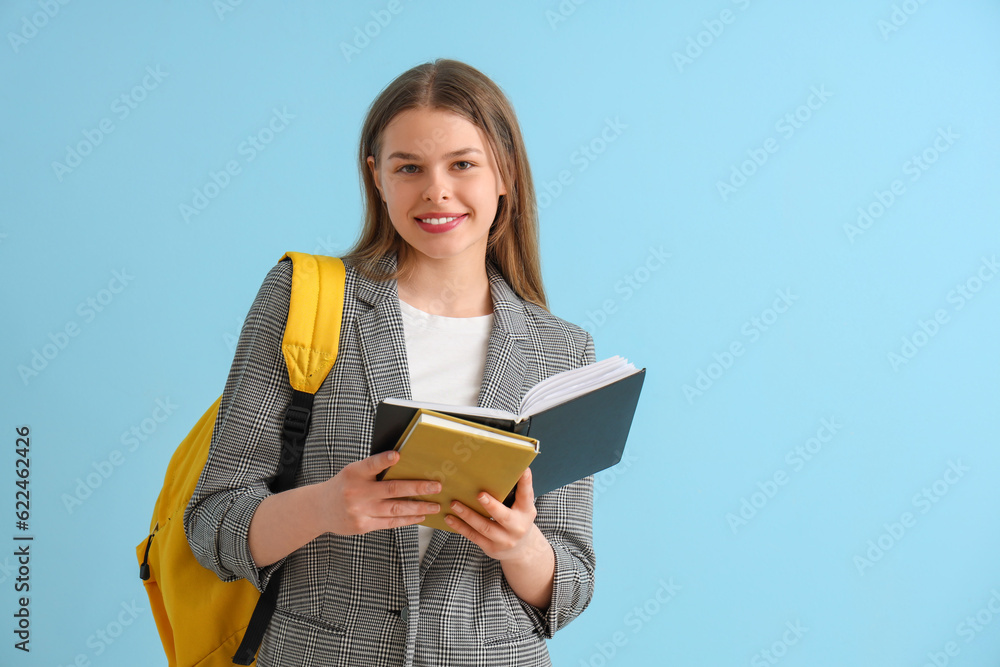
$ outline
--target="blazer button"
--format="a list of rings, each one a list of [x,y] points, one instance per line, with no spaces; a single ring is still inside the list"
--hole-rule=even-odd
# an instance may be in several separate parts
[[[403,622],[408,622],[409,616],[409,611],[408,606],[404,606],[399,612],[400,617]]]

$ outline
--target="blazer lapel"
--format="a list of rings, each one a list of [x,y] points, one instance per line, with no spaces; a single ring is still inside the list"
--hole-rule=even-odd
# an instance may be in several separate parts
[[[401,313],[399,307],[396,280],[378,282],[369,280],[359,273],[359,282],[357,290],[358,299],[372,307],[357,317],[358,338],[370,391],[370,397],[373,410],[384,397],[411,399],[410,381]],[[395,268],[396,255],[389,255],[381,260],[380,265],[391,270]]]
[[[487,267],[493,301],[494,315],[493,325],[489,339],[485,368],[479,396],[479,407],[502,409],[517,413],[523,396],[530,387],[525,385],[529,380],[527,370],[528,361],[522,342],[528,335],[522,302],[507,284],[498,270],[491,262]]]

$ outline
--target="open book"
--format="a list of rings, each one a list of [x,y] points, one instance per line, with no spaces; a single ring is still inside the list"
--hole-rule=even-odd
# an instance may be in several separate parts
[[[621,357],[615,356],[592,364],[556,374],[535,385],[523,398],[519,414],[494,409],[431,403],[392,398],[381,401],[377,407],[371,454],[394,449],[420,408],[537,440],[539,453],[531,463],[533,488],[536,495],[543,494],[614,465],[621,460],[645,374],[645,368],[639,369]]]

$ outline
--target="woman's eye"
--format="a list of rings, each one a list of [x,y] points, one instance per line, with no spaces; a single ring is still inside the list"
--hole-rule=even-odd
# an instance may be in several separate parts
[[[466,167],[459,170],[467,170],[473,166],[471,162],[465,161],[461,161],[454,163],[457,165],[469,165]]]
[[[408,164],[400,167],[398,170],[404,173],[411,174],[416,172],[409,171],[405,171],[407,168],[411,167],[416,168],[416,165]]]

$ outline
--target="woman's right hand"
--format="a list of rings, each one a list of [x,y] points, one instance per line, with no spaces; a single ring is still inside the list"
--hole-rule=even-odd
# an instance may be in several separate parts
[[[430,480],[400,480],[378,481],[376,476],[399,460],[398,452],[390,450],[347,465],[332,478],[320,484],[322,490],[320,495],[322,506],[317,509],[324,531],[342,535],[357,535],[380,529],[399,527],[419,523],[428,515],[438,513],[441,507],[436,503],[414,500],[409,497],[441,492],[441,483]]]

